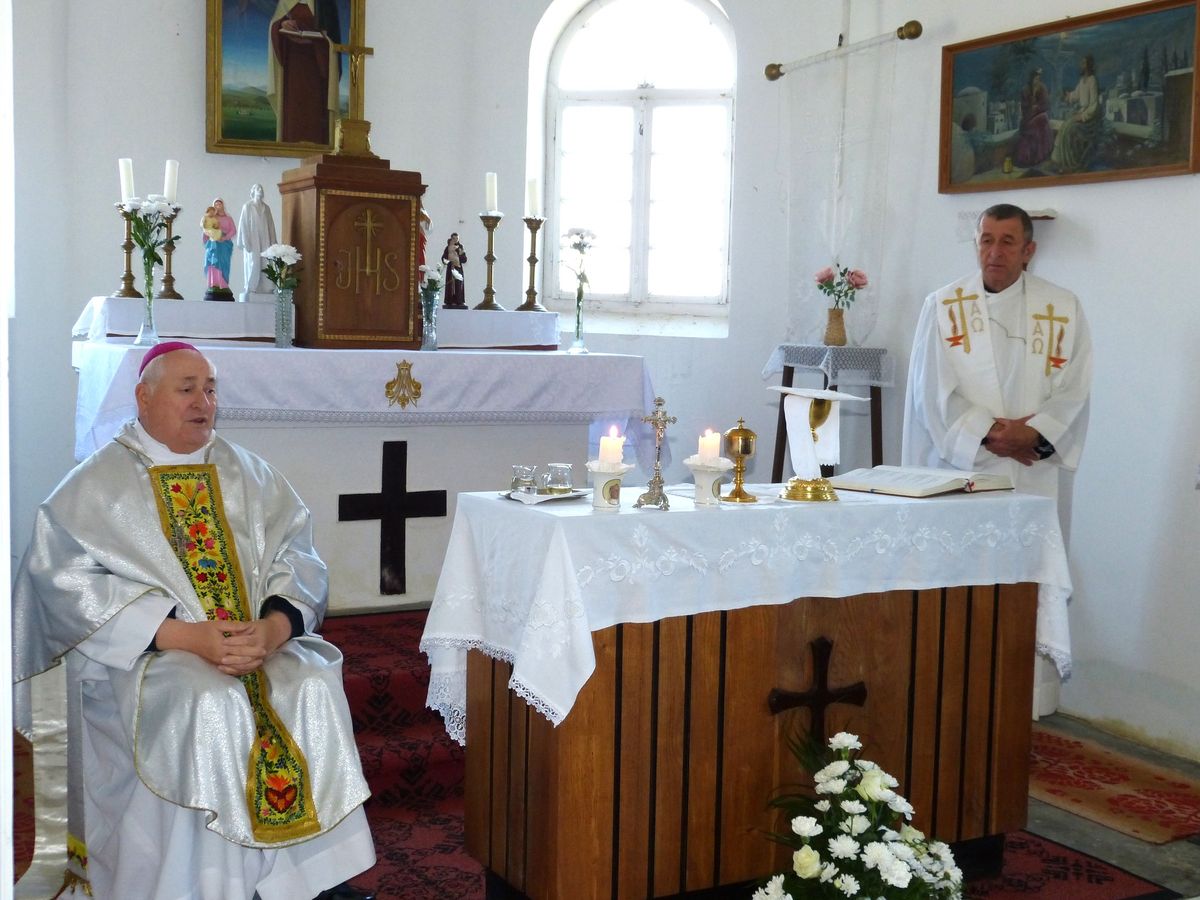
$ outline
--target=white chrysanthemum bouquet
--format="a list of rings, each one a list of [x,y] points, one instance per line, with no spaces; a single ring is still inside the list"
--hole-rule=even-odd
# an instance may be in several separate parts
[[[772,799],[771,805],[784,810],[790,829],[770,837],[792,848],[792,872],[775,875],[754,893],[753,900],[797,900],[863,898],[874,900],[961,900],[962,875],[947,844],[939,841],[927,841],[922,833],[908,824],[914,810],[907,800],[895,792],[898,782],[874,763],[856,756],[862,745],[856,735],[841,732],[829,740],[827,750],[800,739],[789,739],[789,748],[813,775],[815,795],[784,792]]]

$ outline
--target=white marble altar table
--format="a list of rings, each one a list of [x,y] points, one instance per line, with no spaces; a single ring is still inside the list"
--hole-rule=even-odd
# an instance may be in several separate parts
[[[466,657],[471,648],[514,665],[510,688],[557,725],[562,722],[595,666],[591,633],[618,623],[644,623],[681,615],[789,602],[798,597],[847,597],[868,593],[963,585],[1033,583],[1039,584],[1038,650],[1069,658],[1066,601],[1072,587],[1054,503],[1045,497],[1003,492],[912,499],[841,491],[839,503],[768,502],[779,487],[749,486],[764,503],[696,508],[685,491],[671,490],[670,511],[632,508],[641,488],[625,488],[617,511],[594,511],[588,498],[524,506],[491,493],[461,494],[449,544],[421,644],[432,667],[427,705],[443,715],[448,732],[461,743],[465,739]]]

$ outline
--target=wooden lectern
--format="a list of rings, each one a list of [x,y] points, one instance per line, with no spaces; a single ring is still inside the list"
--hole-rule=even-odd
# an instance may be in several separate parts
[[[320,348],[418,348],[421,341],[419,292],[419,216],[424,189],[419,172],[393,171],[387,161],[371,156],[322,154],[305,159],[301,167],[284,172],[281,184],[283,241],[296,247],[303,255],[295,297],[297,346]]]

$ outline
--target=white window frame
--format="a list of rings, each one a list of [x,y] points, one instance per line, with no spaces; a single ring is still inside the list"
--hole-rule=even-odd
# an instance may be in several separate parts
[[[560,288],[560,273],[564,263],[573,265],[572,252],[562,247],[559,240],[568,227],[587,227],[587,223],[558,222],[560,157],[558,137],[565,108],[588,104],[620,106],[633,109],[634,149],[630,246],[630,290],[628,294],[600,294],[589,288],[584,301],[588,311],[624,315],[651,316],[726,317],[728,312],[735,86],[725,89],[658,88],[648,84],[621,90],[568,91],[558,88],[557,77],[564,52],[574,34],[606,0],[596,0],[582,9],[560,36],[551,56],[547,86],[545,207],[547,218],[543,255],[545,259],[542,282],[544,301],[549,308],[570,312],[573,321],[575,287]],[[690,297],[651,295],[648,288],[649,232],[649,198],[653,113],[659,107],[700,105],[724,107],[727,121],[723,151],[727,162],[723,207],[722,278],[718,293],[710,297]],[[732,30],[718,8],[708,0],[687,0],[725,24],[721,31],[735,53]]]

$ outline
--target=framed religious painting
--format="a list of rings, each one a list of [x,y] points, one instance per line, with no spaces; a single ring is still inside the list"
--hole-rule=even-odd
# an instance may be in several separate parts
[[[939,192],[959,193],[1175,175],[1197,171],[1200,128],[1195,70],[1198,49],[1197,10],[1200,0],[1157,0],[945,46],[942,51]]]
[[[350,110],[350,62],[345,53],[352,30],[361,31],[365,0],[207,0],[207,27],[206,148],[209,152],[267,156],[307,156],[333,149],[335,122]]]

